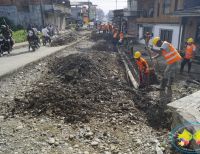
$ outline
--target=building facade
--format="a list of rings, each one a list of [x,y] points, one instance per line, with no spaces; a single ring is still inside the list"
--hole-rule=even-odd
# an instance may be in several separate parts
[[[1,0],[0,3],[0,16],[2,17],[6,17],[12,21],[15,25],[21,25],[26,26],[29,24],[33,24],[38,26],[39,27],[44,26],[48,24],[52,24],[53,25],[58,26],[59,29],[64,29],[66,25],[66,21],[65,23],[66,18],[70,13],[70,4],[69,0]]]
[[[152,36],[160,36],[162,40],[165,40],[171,42],[176,48],[180,48],[180,39],[182,35],[182,29],[181,18],[177,16],[173,16],[172,14],[178,9],[182,6],[182,2],[177,0],[139,0],[138,3],[138,17],[136,20],[137,23],[139,28],[139,37],[140,43],[145,43],[143,38],[144,38],[145,33],[148,32],[152,33]]]

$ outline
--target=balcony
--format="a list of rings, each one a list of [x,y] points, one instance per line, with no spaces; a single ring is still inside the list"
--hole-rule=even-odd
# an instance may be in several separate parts
[[[127,17],[137,17],[138,15],[138,11],[134,11],[124,10],[124,16]]]

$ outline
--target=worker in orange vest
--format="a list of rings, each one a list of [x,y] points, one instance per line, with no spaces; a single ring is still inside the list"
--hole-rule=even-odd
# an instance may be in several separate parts
[[[114,52],[116,52],[117,48],[118,41],[118,37],[119,33],[118,34],[118,29],[115,29],[113,33],[113,42],[114,48]]]
[[[122,45],[123,43],[124,37],[124,33],[121,31],[119,35],[119,44]]]
[[[196,50],[196,45],[195,47],[193,38],[189,38],[187,41],[185,52],[184,58],[181,64],[180,74],[181,73],[182,73],[184,69],[184,67],[188,62],[188,72],[189,74],[192,66],[192,59],[194,58],[194,54]]]
[[[161,82],[160,89],[161,90],[165,90],[165,88],[168,84],[168,88],[172,89],[171,88],[171,86],[174,80],[176,73],[177,70],[179,66],[179,62],[180,62],[182,58],[174,46],[170,43],[166,41],[163,41],[159,38],[161,37],[155,37],[152,42],[156,47],[160,47],[160,49],[159,51],[154,49],[151,50],[154,51],[158,52],[158,53],[153,59],[158,57],[162,55],[163,56],[165,60],[167,65],[165,69],[163,78]]]
[[[141,57],[141,52],[137,51],[136,53],[135,51],[134,57],[136,60],[136,61],[138,68],[139,72],[140,86],[142,88],[146,86],[147,88],[149,81],[149,66],[147,62],[144,58]]]

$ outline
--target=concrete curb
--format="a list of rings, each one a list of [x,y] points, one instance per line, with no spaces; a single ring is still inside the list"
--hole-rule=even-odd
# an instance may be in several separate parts
[[[64,46],[60,49],[59,49],[52,53],[44,57],[42,57],[36,60],[32,61],[31,62],[24,65],[15,69],[14,69],[7,73],[0,76],[0,80],[13,74],[19,71],[20,70],[30,66],[31,65],[37,63],[42,60],[46,58],[50,57],[58,53],[59,52],[60,52],[68,48],[69,47],[71,47],[75,45],[81,41],[89,37],[87,36],[85,36],[81,38],[76,41]]]

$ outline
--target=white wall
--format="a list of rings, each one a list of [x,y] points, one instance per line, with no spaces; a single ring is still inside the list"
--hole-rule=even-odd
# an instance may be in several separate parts
[[[173,30],[172,43],[177,49],[178,47],[179,36],[180,26],[178,25],[171,25],[163,24],[159,24],[157,25],[153,25],[153,29],[154,37],[159,36],[160,36],[160,30],[162,29]],[[143,27],[140,27],[139,30],[139,38],[140,38],[144,37],[142,36],[143,32]],[[139,42],[143,44],[144,44],[144,40],[140,40]],[[152,41],[151,39],[150,43],[150,45]],[[145,25],[146,24],[142,25],[145,26]]]

